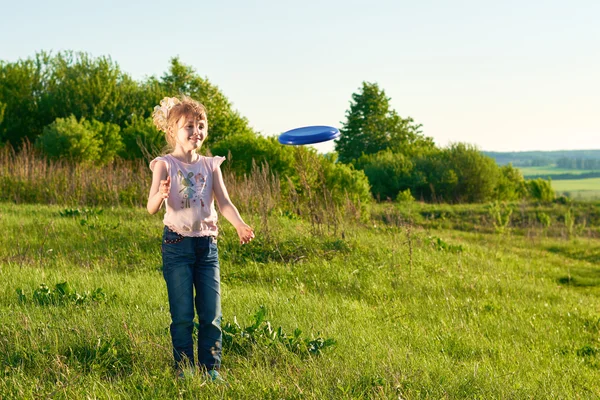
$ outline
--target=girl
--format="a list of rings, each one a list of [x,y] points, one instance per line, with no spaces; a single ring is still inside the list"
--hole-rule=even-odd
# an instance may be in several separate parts
[[[203,105],[188,97],[181,98],[164,98],[154,111],[153,118],[155,125],[163,132],[172,153],[156,158],[149,163],[153,174],[147,207],[150,214],[155,214],[164,202],[166,207],[162,244],[163,274],[166,282],[172,322],[170,326],[175,363],[179,377],[183,377],[183,368],[186,364],[194,366],[195,362],[192,335],[194,324],[194,306],[199,318],[198,337],[198,364],[205,369],[213,380],[221,380],[218,372],[221,362],[221,348],[222,344],[219,264],[217,244],[217,216],[213,199],[217,200],[221,213],[236,229],[241,243],[246,244],[254,238],[254,230],[243,221],[236,207],[232,204],[223,180],[220,165],[226,158],[201,156],[196,152],[206,138],[208,125],[206,111]]]

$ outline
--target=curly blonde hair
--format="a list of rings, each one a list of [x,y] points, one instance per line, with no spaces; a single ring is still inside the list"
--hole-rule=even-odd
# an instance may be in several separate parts
[[[165,133],[165,138],[168,144],[171,148],[175,147],[174,129],[179,121],[183,117],[192,117],[196,120],[207,120],[207,115],[206,108],[199,102],[187,96],[182,96],[181,100],[175,97],[166,97],[161,100],[159,105],[155,107],[152,115],[154,124],[157,128]]]

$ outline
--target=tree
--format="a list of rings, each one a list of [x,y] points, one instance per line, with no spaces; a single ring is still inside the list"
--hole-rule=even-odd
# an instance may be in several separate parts
[[[37,53],[34,58],[10,63],[0,62],[0,102],[6,103],[5,120],[0,122],[0,140],[19,147],[24,139],[33,141],[42,134],[43,128],[59,118],[65,118],[73,114],[78,119],[84,118],[124,126],[126,121],[134,114],[150,114],[151,108],[148,103],[140,101],[143,88],[126,74],[108,57],[93,58],[85,53],[65,51],[53,55],[45,52]],[[152,105],[159,100],[152,99]]]
[[[248,120],[233,109],[231,104],[222,92],[214,85],[207,80],[197,75],[193,68],[184,64],[176,57],[171,60],[170,70],[161,77],[161,85],[166,96],[186,95],[191,97],[200,102],[206,107],[208,116],[209,128],[209,133],[205,144],[210,147],[212,143],[217,143],[230,135],[241,134],[252,134],[253,132],[249,125]]]
[[[416,125],[411,117],[403,119],[394,110],[390,108],[389,99],[376,83],[363,82],[359,93],[353,93],[350,108],[346,113],[346,119],[341,130],[341,136],[336,142],[336,150],[339,156],[339,161],[346,163],[356,160],[363,154],[369,155],[388,149],[405,154],[409,154],[419,147],[432,147],[434,141],[421,135],[421,125]]]
[[[493,199],[500,172],[499,168],[493,159],[484,155],[474,146],[463,143],[456,143],[449,146],[445,151],[446,165],[448,169],[454,170],[457,176],[457,181],[452,199],[457,202],[483,202]]]
[[[20,60],[14,63],[0,62],[0,102],[4,104],[4,117],[0,124],[0,141],[4,143],[8,142],[17,148],[24,138],[32,142],[41,132],[43,126],[53,121],[42,122],[38,119],[38,97],[36,93],[42,93],[43,79],[42,66],[39,59],[29,60]]]
[[[94,57],[82,52],[65,51],[54,54],[44,52],[38,53],[32,58],[11,63],[0,61],[0,112],[4,109],[4,118],[0,120],[0,142],[9,142],[18,148],[24,139],[34,142],[42,133],[44,127],[52,123],[58,118],[66,118],[72,115],[78,120],[85,119],[115,124],[124,129],[150,117],[154,107],[163,97],[185,94],[197,99],[207,107],[209,119],[209,134],[206,145],[214,143],[230,135],[241,133],[252,133],[247,120],[232,108],[231,104],[218,88],[196,74],[192,68],[183,64],[176,58],[172,59],[170,69],[160,79],[152,77],[140,82],[135,81],[127,74],[109,57]],[[145,138],[127,137],[128,148],[132,148],[131,144]],[[154,136],[143,126],[147,138],[155,145]],[[133,130],[129,129],[126,134],[132,134]]]
[[[500,173],[496,189],[496,198],[499,200],[505,200],[510,201],[523,199],[527,194],[527,188],[524,177],[519,169],[515,167],[510,163],[500,167]]]

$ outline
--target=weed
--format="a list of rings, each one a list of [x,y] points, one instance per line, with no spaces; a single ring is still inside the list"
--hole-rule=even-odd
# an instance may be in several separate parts
[[[223,327],[223,343],[229,350],[239,354],[247,354],[253,346],[260,346],[271,347],[277,345],[282,345],[287,350],[300,356],[319,355],[326,349],[336,344],[336,342],[333,338],[324,339],[320,337],[313,339],[302,337],[302,331],[297,327],[292,334],[285,333],[282,327],[274,328],[271,322],[266,319],[267,313],[267,309],[263,306],[254,314],[254,322],[250,325],[242,328],[235,317],[233,323],[226,323]]]
[[[99,303],[107,301],[107,297],[102,288],[97,288],[91,292],[87,292],[79,293],[73,289],[67,281],[55,284],[54,289],[50,289],[47,285],[41,284],[38,288],[34,290],[29,298],[21,288],[15,289],[20,303],[24,303],[31,302],[37,305],[69,305],[67,304],[82,305],[92,303]]]

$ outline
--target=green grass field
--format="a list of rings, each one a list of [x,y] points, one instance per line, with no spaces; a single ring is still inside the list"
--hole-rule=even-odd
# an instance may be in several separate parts
[[[159,264],[161,219],[141,209],[120,208],[67,214],[61,206],[2,204],[0,214],[4,233],[0,238],[0,378],[0,398],[109,398],[113,399],[238,398],[258,399],[421,398],[517,399],[524,398],[599,398],[600,385],[600,240],[590,236],[570,240],[451,230],[436,230],[368,224],[343,227],[336,235],[320,235],[305,221],[273,216],[265,228],[258,218],[248,218],[257,228],[257,239],[246,247],[238,246],[233,229],[225,221],[220,242],[224,322],[249,325],[262,305],[272,326],[290,333],[300,328],[302,339],[331,338],[337,343],[315,356],[266,338],[249,344],[238,338],[224,348],[223,373],[230,386],[209,385],[199,376],[180,381],[172,374],[167,295]],[[71,288],[55,287],[65,281]]]
[[[545,166],[541,167],[517,167],[522,173],[525,177],[531,176],[542,175],[570,174],[577,175],[587,173],[596,172],[600,171],[588,170],[584,170],[570,169],[560,168],[549,166]]]
[[[589,179],[571,180],[552,180],[552,186],[555,191],[559,193],[569,193],[572,198],[577,199],[590,200],[594,199],[595,200],[600,199],[600,178],[587,178]]]

